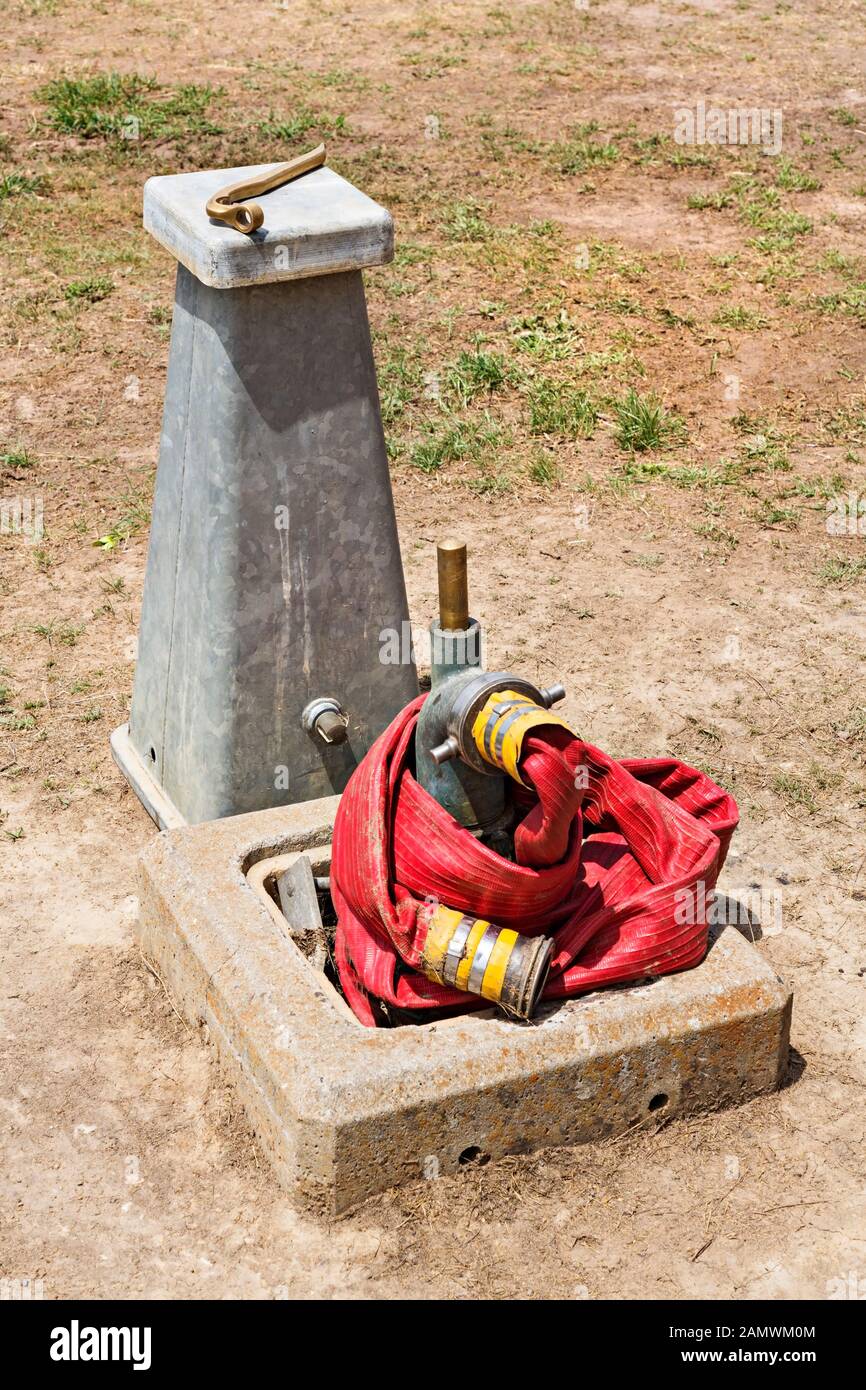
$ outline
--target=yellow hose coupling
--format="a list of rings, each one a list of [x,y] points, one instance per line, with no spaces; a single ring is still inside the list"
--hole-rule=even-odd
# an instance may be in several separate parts
[[[442,741],[429,747],[429,756],[438,767],[456,757],[477,771],[493,777],[508,773],[517,781],[521,781],[517,769],[523,734],[534,724],[555,724],[572,730],[557,716],[549,713],[550,707],[565,697],[565,688],[559,682],[544,690],[512,672],[479,673],[465,672],[466,679],[452,678],[456,683],[449,706],[440,720],[442,727]]]
[[[520,691],[504,689],[492,693],[476,716],[472,728],[472,737],[477,751],[485,761],[525,786],[518,769],[524,736],[532,727],[555,725],[571,730],[564,720]]]
[[[513,1016],[522,1019],[531,1018],[546,981],[552,952],[552,941],[543,937],[528,938],[513,930],[500,928],[483,919],[476,919],[440,905],[433,913],[422,953],[422,970],[429,979],[484,998],[500,1006]]]

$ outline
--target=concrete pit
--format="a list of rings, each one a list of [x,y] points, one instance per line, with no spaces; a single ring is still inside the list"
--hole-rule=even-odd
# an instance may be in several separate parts
[[[468,1163],[611,1137],[641,1123],[734,1105],[781,1085],[787,1065],[791,993],[755,948],[733,927],[711,928],[708,956],[695,970],[541,1006],[531,1023],[515,1023],[493,1010],[417,1026],[369,1029],[360,1024],[326,976],[292,938],[309,924],[281,923],[279,911],[266,901],[256,865],[279,856],[309,855],[314,874],[326,871],[338,797],[163,832],[141,857],[139,935],[142,951],[157,971],[180,1012],[214,1047],[264,1152],[297,1206],[324,1215],[335,1216],[389,1187],[455,1172]]]

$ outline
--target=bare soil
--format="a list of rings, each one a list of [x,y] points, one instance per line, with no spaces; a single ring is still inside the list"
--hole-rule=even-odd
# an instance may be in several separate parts
[[[639,4],[528,0],[523,3],[180,4],[178,0],[3,0],[0,243],[5,290],[0,336],[0,499],[42,504],[45,536],[0,533],[0,1115],[0,1277],[42,1279],[46,1297],[828,1297],[850,1273],[866,1280],[864,837],[864,536],[827,532],[828,499],[866,495],[863,10],[852,3]],[[432,541],[445,530],[466,532],[472,545],[473,608],[488,628],[488,662],[567,684],[566,714],[589,739],[618,755],[674,753],[707,768],[739,797],[743,819],[722,886],[771,906],[758,947],[795,989],[792,1068],[784,1090],[732,1112],[642,1129],[612,1143],[499,1162],[388,1194],[326,1228],[290,1210],[200,1038],[187,1030],[133,947],[135,856],[155,831],[111,764],[107,735],[127,717],[165,373],[174,266],[140,228],[141,184],[150,173],[286,158],[324,136],[331,164],[393,210],[400,240],[396,263],[367,277],[412,618],[423,627],[433,611]],[[142,123],[138,141],[51,123],[60,108],[46,83],[114,71],[158,82],[145,101],[175,101],[185,114]],[[676,145],[673,109],[701,102],[783,112],[783,152]],[[627,390],[655,394],[682,423],[642,450],[617,437]],[[582,430],[532,408],[545,381],[590,403]],[[183,85],[211,86],[196,108]]]

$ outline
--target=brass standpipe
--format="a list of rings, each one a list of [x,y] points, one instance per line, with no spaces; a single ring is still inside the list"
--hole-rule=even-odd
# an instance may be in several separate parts
[[[430,627],[431,655],[431,692],[420,713],[416,733],[416,776],[423,787],[462,825],[488,844],[492,835],[497,851],[508,854],[507,831],[511,820],[506,797],[506,777],[484,774],[458,760],[447,766],[441,765],[431,754],[447,735],[447,722],[454,699],[466,681],[481,669],[481,627],[469,614],[467,555],[466,542],[455,539],[441,542],[437,547],[439,617]]]
[[[437,544],[438,591],[439,595],[439,628],[445,631],[464,631],[469,628],[467,547],[464,541],[448,540]]]

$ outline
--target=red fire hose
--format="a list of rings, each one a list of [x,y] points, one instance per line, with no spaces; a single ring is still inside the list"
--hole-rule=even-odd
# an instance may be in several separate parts
[[[528,936],[549,935],[555,943],[544,999],[552,999],[694,967],[707,949],[706,896],[715,884],[739,817],[735,800],[705,774],[673,758],[614,760],[561,726],[535,728],[525,737],[520,763],[521,779],[534,790],[514,787],[518,823],[514,838],[516,863],[499,856],[460,826],[416,781],[412,772],[414,731],[423,696],[406,707],[372,747],[349,782],[337,814],[330,885],[338,919],[335,956],[343,991],[356,1016],[369,1027],[385,1022],[378,1000],[402,1011],[488,1008],[487,1000],[426,978],[419,968],[433,911],[438,903]]]

